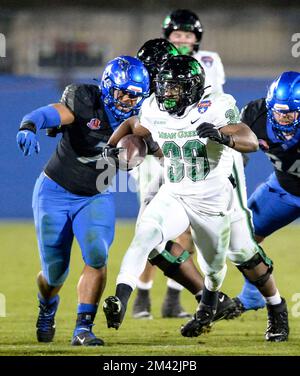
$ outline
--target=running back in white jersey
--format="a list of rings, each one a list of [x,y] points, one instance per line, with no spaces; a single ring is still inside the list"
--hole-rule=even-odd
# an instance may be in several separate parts
[[[165,183],[170,191],[190,201],[194,198],[205,212],[224,212],[228,209],[220,193],[228,183],[228,178],[232,171],[232,149],[205,138],[201,139],[197,136],[196,129],[203,122],[213,123],[217,128],[239,121],[239,117],[234,98],[227,94],[214,94],[187,108],[183,116],[179,118],[170,115],[166,112],[159,111],[154,94],[144,102],[140,114],[140,123],[151,132],[153,139],[157,141],[165,157]]]
[[[206,77],[205,80],[205,86],[211,86],[211,93],[223,93],[223,86],[225,82],[225,74],[223,65],[220,56],[216,52],[201,50],[196,53],[192,56],[199,61],[205,72]]]

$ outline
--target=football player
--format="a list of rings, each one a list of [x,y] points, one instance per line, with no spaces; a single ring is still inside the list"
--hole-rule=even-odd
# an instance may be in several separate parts
[[[39,307],[37,325],[37,338],[39,342],[49,342],[53,340],[55,332],[55,316],[59,303],[59,294],[68,274],[72,242],[74,235],[80,245],[84,266],[77,286],[78,298],[77,320],[71,343],[75,346],[99,346],[104,344],[103,340],[95,336],[92,329],[99,302],[106,283],[106,267],[109,248],[114,238],[115,215],[113,198],[108,189],[110,181],[107,177],[108,166],[101,162],[102,151],[112,133],[122,121],[137,113],[144,99],[149,93],[149,74],[139,59],[128,56],[120,56],[109,62],[105,68],[99,85],[71,85],[66,87],[60,102],[39,108],[24,116],[17,134],[17,144],[25,156],[40,152],[36,133],[41,129],[63,127],[63,135],[55,151],[35,184],[33,196],[33,210],[39,248],[42,270],[37,276]]]
[[[205,277],[201,300],[195,315],[182,329],[182,336],[197,336],[210,327],[216,313],[218,301],[218,293],[226,273],[226,254],[230,240],[230,214],[233,204],[233,186],[229,179],[232,169],[232,148],[241,152],[249,152],[258,150],[258,142],[253,132],[244,124],[240,122],[234,98],[226,94],[214,94],[208,97],[212,105],[203,113],[199,109],[205,90],[205,74],[200,64],[193,57],[180,55],[169,58],[162,66],[156,78],[155,94],[144,102],[138,119],[134,117],[126,120],[108,141],[112,148],[124,135],[132,132],[143,137],[151,135],[158,144],[165,159],[165,182],[143,213],[137,225],[135,236],[123,260],[117,280],[116,295],[105,299],[103,307],[108,326],[118,329],[125,315],[128,300],[149,257],[154,264],[174,270],[189,257],[186,251],[176,258],[169,252],[168,241],[174,238],[191,226],[193,238],[198,254],[198,261]],[[232,247],[229,257],[249,280],[257,285],[270,304],[274,304],[271,298],[279,294],[272,276],[272,263],[259,247],[251,247],[237,251]],[[276,334],[273,326],[267,330],[266,339]],[[286,340],[288,333],[284,333],[286,338],[280,340]]]
[[[179,9],[172,12],[164,19],[162,27],[163,36],[175,46],[180,54],[193,56],[200,62],[205,72],[205,84],[211,92],[223,92],[223,85],[225,82],[225,77],[223,65],[219,56],[216,52],[206,51],[199,49],[203,31],[203,27],[199,18],[194,12],[184,9]],[[152,318],[151,312],[150,289],[152,288],[155,269],[148,263],[138,282],[137,295],[133,307],[133,317],[138,318]],[[176,317],[181,318],[190,316],[182,307],[180,301],[180,293],[184,287],[169,278],[167,282],[167,290],[161,310],[162,317]],[[140,179],[139,177],[141,198],[146,197],[149,183],[154,180],[151,184],[153,188],[157,183],[156,178],[157,170],[157,166],[152,161],[152,165],[144,163],[139,167]],[[195,253],[190,231],[188,230],[176,240],[182,247],[191,253]],[[154,159],[148,156],[149,161]],[[205,110],[205,106],[203,106],[203,111]]]
[[[300,217],[300,88],[300,72],[283,72],[271,85],[266,97],[252,101],[242,110],[242,121],[248,125],[258,137],[260,148],[266,154],[273,165],[274,171],[270,176],[267,181],[258,187],[248,200],[248,206],[252,212],[256,241],[261,242],[266,237]],[[265,304],[262,304],[262,297],[258,289],[247,281],[240,295],[235,299],[242,311],[261,308]],[[278,315],[282,314],[278,307]],[[277,303],[281,306],[278,298]]]
[[[203,288],[203,279],[195,267],[192,258],[180,270],[181,273],[174,273],[169,270],[163,270],[168,277],[174,276],[167,281],[169,285],[162,309],[162,313],[163,317],[191,317],[182,308],[179,301],[179,293],[184,286],[193,294],[198,302],[201,300],[201,292]],[[139,168],[133,170],[135,177],[138,181],[139,188],[140,208],[139,217],[157,192],[163,181],[163,167],[157,158],[149,154]],[[159,68],[169,57],[179,55],[178,50],[168,40],[161,38],[148,40],[139,50],[137,56],[144,64],[147,69],[150,76],[150,93],[154,92],[154,79],[159,70]],[[152,318],[151,311],[151,304],[149,291],[152,286],[155,267],[149,262],[137,283],[137,295],[133,305],[133,317],[138,319],[143,318]],[[225,293],[220,293],[216,317],[218,319],[235,315],[235,304]],[[183,249],[177,244],[169,242],[168,246],[173,254],[183,253]],[[159,146],[152,145],[155,149]]]
[[[223,92],[223,86],[225,82],[225,77],[224,68],[220,57],[218,53],[199,49],[203,34],[203,26],[198,16],[192,11],[185,9],[177,9],[166,17],[163,22],[163,36],[176,46],[180,54],[192,56],[200,62],[205,72],[205,86],[210,86],[211,93],[218,92]]]
[[[171,42],[175,45],[180,53],[192,56],[200,62],[205,72],[205,79],[206,95],[209,93],[223,93],[223,85],[225,81],[224,69],[219,55],[215,52],[200,50],[200,43],[202,39],[203,27],[200,20],[197,15],[189,10],[183,9],[179,9],[174,11],[166,17],[163,23],[163,35]],[[233,176],[237,185],[234,191],[235,200],[234,211],[232,218],[232,227],[231,246],[236,250],[240,247],[244,246],[257,248],[252,239],[252,228],[247,224],[251,222],[251,215],[247,209],[247,196],[242,153],[235,151],[233,153],[234,163]],[[133,307],[133,317],[138,318],[152,318],[151,309],[150,290],[153,284],[154,273],[154,269],[148,262],[145,269],[140,277],[137,286],[137,295]],[[153,188],[158,188],[162,180],[158,175],[159,168],[157,163],[154,158],[149,156],[147,158],[148,164],[143,162],[139,168],[139,175],[141,206],[147,204],[153,195]],[[180,303],[180,293],[184,287],[169,278],[167,282],[167,291],[163,303],[161,311],[163,317],[188,317],[189,315],[182,307]],[[190,231],[188,230],[176,240],[180,245],[191,253],[195,252]],[[146,55],[148,61],[154,61],[159,64],[160,60],[155,58],[154,50],[147,52],[147,43],[141,50],[141,56]],[[211,104],[211,100],[203,100],[199,105],[199,112],[203,113],[207,111]],[[225,308],[223,301],[219,303],[226,309],[228,308],[227,304]],[[264,300],[260,303],[261,307],[265,305]],[[230,303],[226,297],[226,304]],[[149,186],[151,189],[149,193]]]

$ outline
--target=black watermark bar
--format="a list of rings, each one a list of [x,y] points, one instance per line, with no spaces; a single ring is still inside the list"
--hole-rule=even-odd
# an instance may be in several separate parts
[[[253,356],[230,356],[226,357],[218,356],[194,356],[162,357],[132,356],[128,357],[124,356],[90,356],[58,357],[44,356],[42,357],[0,357],[1,375],[12,374],[19,375],[23,374],[34,375],[58,375],[62,374],[75,375],[144,375],[152,374],[169,375],[181,374],[188,375],[204,375],[204,372],[209,372],[210,375],[221,374],[239,375],[247,375],[250,368],[252,375],[258,375],[269,374],[273,371],[293,371],[295,375],[300,373],[300,357],[290,357],[278,356],[270,357],[263,356],[259,357]]]

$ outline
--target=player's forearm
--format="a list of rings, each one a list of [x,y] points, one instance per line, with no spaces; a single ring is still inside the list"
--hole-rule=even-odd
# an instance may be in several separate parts
[[[243,123],[235,124],[224,126],[220,131],[231,138],[230,144],[228,146],[240,152],[245,153],[254,152],[258,150],[259,148],[258,140],[256,136],[252,131],[247,125]]]
[[[120,139],[129,134],[132,134],[134,129],[134,125],[137,120],[137,118],[136,117],[132,117],[121,123],[121,124],[114,132],[111,136],[108,141],[108,144],[112,146],[116,146],[120,140]]]
[[[35,133],[39,130],[42,129],[60,126],[61,122],[61,118],[59,113],[57,109],[52,106],[45,106],[37,109],[29,113],[24,116],[21,122],[20,129],[23,130],[29,130]]]

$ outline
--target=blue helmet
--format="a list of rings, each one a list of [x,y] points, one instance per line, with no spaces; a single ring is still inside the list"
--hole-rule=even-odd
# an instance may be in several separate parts
[[[284,132],[287,133],[294,133],[299,126],[300,122],[300,113],[294,121],[286,125],[282,125],[278,123],[274,117],[274,111],[284,113],[300,111],[300,73],[291,71],[281,74],[271,85],[268,91],[266,102],[266,106],[268,110],[268,117],[271,122],[274,132],[280,135]]]
[[[141,61],[136,58],[129,56],[120,56],[108,62],[103,73],[100,87],[104,103],[109,107],[109,108],[117,120],[124,120],[138,113],[143,101],[149,94],[150,80],[148,72]],[[137,98],[137,101],[135,105],[130,107],[121,101],[114,95],[116,90],[122,91],[124,94],[128,94],[130,97]],[[115,106],[122,107],[119,109]]]

